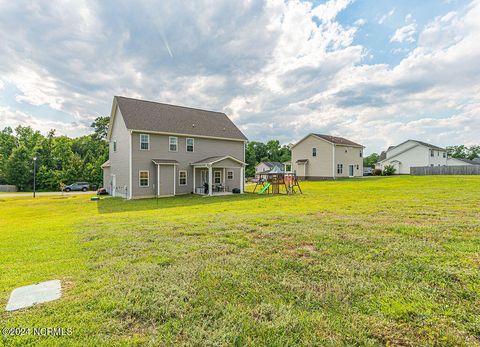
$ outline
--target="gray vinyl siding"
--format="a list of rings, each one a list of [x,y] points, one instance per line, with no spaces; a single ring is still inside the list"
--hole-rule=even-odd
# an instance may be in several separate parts
[[[109,177],[104,177],[104,184],[107,188],[111,187],[113,190],[111,175],[116,175],[116,180],[117,196],[125,197],[125,186],[129,192],[129,183],[129,141],[130,133],[127,129],[120,111],[117,107],[113,122],[111,137],[109,144],[109,148],[110,172]],[[117,151],[114,153],[113,144],[115,140],[117,143]]]
[[[156,175],[156,166],[153,164],[152,159],[170,159],[178,161],[175,176],[176,194],[188,194],[193,192],[193,168],[190,164],[208,157],[230,155],[244,162],[244,141],[235,141],[194,137],[194,152],[186,152],[186,138],[191,138],[191,136],[177,136],[178,139],[177,152],[169,152],[169,135],[150,134],[150,150],[140,150],[140,132],[134,132],[132,135],[132,155],[133,197],[143,197],[156,195],[157,176]],[[147,188],[140,188],[138,182],[138,175],[140,170],[150,170],[150,186]],[[179,170],[187,170],[187,186],[179,185]],[[239,179],[240,169],[234,173],[235,177],[235,181],[239,181],[235,187],[239,186],[240,178]],[[199,186],[200,178],[199,173],[197,173],[198,180],[196,185]],[[236,166],[240,165],[236,162]]]

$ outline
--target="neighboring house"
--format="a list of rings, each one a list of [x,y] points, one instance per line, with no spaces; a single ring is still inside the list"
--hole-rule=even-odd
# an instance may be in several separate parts
[[[276,167],[282,171],[284,171],[285,167],[285,166],[283,163],[279,162],[260,162],[260,163],[256,165],[255,170],[256,174],[270,171]]]
[[[109,143],[109,160],[102,165],[104,172],[104,186],[111,195],[131,199],[194,193],[213,195],[218,191],[231,191],[236,188],[242,193],[244,186],[245,146],[247,138],[224,113],[203,110],[129,98],[114,96],[107,139]]]
[[[476,162],[473,160],[466,159],[460,158],[447,158],[447,165],[450,166],[465,166],[476,165],[480,165],[480,162]]]
[[[416,140],[408,140],[398,145],[389,147],[385,154],[385,158],[376,164],[376,168],[383,170],[386,165],[393,165],[395,169],[395,174],[410,174],[410,167],[437,166],[447,165],[447,153],[445,149],[431,144]]]
[[[291,161],[292,169],[300,179],[312,180],[331,179],[342,177],[358,177],[363,176],[363,152],[364,146],[341,137],[311,133],[292,146],[292,159]]]

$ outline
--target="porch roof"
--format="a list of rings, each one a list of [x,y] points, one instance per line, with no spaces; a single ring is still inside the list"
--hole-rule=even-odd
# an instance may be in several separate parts
[[[228,159],[235,161],[242,165],[244,165],[246,164],[242,161],[232,156],[226,155],[228,156],[218,156],[208,157],[196,162],[194,162],[190,165],[196,166],[205,165],[210,165],[223,160]]]
[[[172,165],[178,164],[178,162],[177,160],[167,159],[152,159],[152,160],[156,165],[163,164],[174,164]]]

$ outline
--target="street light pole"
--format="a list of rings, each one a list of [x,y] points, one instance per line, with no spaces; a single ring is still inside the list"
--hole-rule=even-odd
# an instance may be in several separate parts
[[[33,159],[34,163],[33,162],[34,169],[33,186],[33,198],[35,198],[36,192],[36,162],[37,158],[36,155]]]

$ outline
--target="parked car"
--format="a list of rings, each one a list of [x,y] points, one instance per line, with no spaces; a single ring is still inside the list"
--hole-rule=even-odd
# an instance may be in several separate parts
[[[87,182],[76,182],[69,185],[65,186],[64,191],[68,192],[73,191],[81,191],[85,192],[89,190],[90,186],[91,185]]]
[[[363,172],[363,176],[372,176],[373,174],[373,168],[369,167],[364,167]]]

